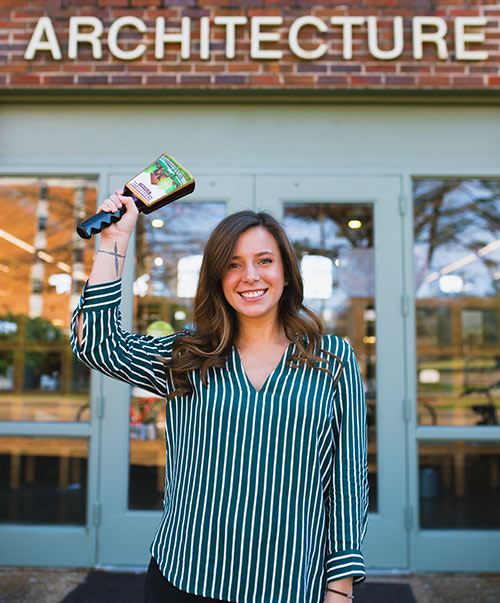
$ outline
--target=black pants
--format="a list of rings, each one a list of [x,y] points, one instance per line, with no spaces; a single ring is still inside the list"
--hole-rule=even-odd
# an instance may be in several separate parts
[[[192,594],[180,590],[171,584],[162,574],[154,558],[152,557],[147,571],[145,583],[145,603],[226,603],[218,600]]]

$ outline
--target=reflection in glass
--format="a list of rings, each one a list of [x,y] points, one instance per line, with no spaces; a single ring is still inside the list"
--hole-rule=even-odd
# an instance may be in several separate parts
[[[13,437],[0,437],[0,522],[5,523],[85,525],[86,519],[88,440],[81,438]]]
[[[500,182],[491,180],[449,180],[428,179],[414,181],[414,208],[415,240],[414,255],[416,279],[418,418],[421,425],[498,425],[500,406]]]
[[[0,390],[14,390],[14,359],[12,351],[0,351]]]
[[[91,179],[15,178],[0,178],[0,203],[10,210],[0,215],[0,421],[66,421],[89,420],[81,409],[88,405],[88,369],[82,366],[75,371],[73,355],[69,345],[69,321],[92,263],[93,249],[75,234],[75,224],[96,209],[97,182]],[[76,375],[79,387],[74,387]]]
[[[204,245],[213,228],[225,217],[225,204],[220,202],[177,202],[155,212],[153,220],[150,216],[141,215],[137,227],[136,250],[136,266],[134,286],[134,332],[156,336],[167,335],[188,326]],[[130,460],[129,483],[129,509],[161,509],[164,489],[165,469],[165,400],[138,388],[133,388],[130,406]]]
[[[420,527],[424,529],[481,529],[496,530],[500,529],[500,451],[500,443],[453,441],[449,442],[428,442],[419,444],[419,484],[420,506]]]
[[[284,224],[294,243],[295,249],[301,262],[306,305],[314,310],[323,318],[326,332],[343,337],[353,346],[359,363],[366,392],[368,419],[368,437],[369,441],[368,462],[370,489],[369,511],[377,511],[377,494],[376,413],[375,298],[373,207],[367,204],[285,203],[284,208]]]

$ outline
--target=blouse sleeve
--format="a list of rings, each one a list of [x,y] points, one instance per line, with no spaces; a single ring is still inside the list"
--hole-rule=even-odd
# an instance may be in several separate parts
[[[151,336],[128,333],[121,328],[121,315],[119,307],[121,299],[121,279],[112,282],[98,285],[85,285],[77,307],[72,315],[70,341],[74,354],[82,363],[107,375],[154,393],[162,397],[166,396],[168,370],[159,358],[171,359],[172,345],[175,335],[155,338]],[[78,316],[81,311],[83,318],[83,336],[80,346],[77,337]]]
[[[334,417],[332,421],[334,444],[333,472],[329,495],[331,503],[330,510],[326,560],[326,578],[328,582],[352,576],[354,583],[362,581],[367,577],[361,547],[366,531],[368,507],[367,440],[366,408],[364,391],[358,364],[351,346],[344,342],[347,348],[347,353],[343,362],[343,369],[336,392]]]

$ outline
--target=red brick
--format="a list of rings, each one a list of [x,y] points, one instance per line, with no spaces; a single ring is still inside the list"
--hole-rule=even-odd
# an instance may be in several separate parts
[[[160,71],[177,72],[188,73],[192,72],[193,68],[193,65],[189,63],[161,63]]]
[[[148,18],[155,19],[158,17],[164,17],[165,19],[178,18],[179,16],[179,9],[174,7],[171,8],[153,9],[147,11],[146,15]]]
[[[312,62],[301,62],[297,64],[296,71],[299,73],[326,73],[328,66],[325,64],[319,64]]]
[[[397,68],[395,64],[387,64],[383,64],[366,65],[364,70],[368,73],[379,72],[388,72],[395,73]]]
[[[181,74],[180,79],[181,84],[210,84],[210,76],[206,75]]]
[[[72,63],[68,63],[70,64],[63,64],[62,66],[62,70],[66,72],[76,72],[74,73],[83,72],[91,72],[94,68],[90,65],[84,65]]]
[[[280,79],[278,75],[250,75],[250,83],[257,85],[280,85]]]
[[[126,71],[127,65],[124,63],[118,62],[111,64],[100,64],[93,66],[92,71],[99,73],[115,73],[117,72],[122,73]]]
[[[488,84],[494,86],[500,86],[500,76],[489,76],[488,80]]]
[[[157,85],[176,84],[176,75],[148,75],[146,78],[147,85]]]
[[[41,15],[38,11],[11,11],[11,18],[14,20],[33,21],[37,21]]]
[[[200,18],[204,16],[210,16],[210,11],[206,9],[194,8],[181,8],[179,12],[180,17],[181,16],[187,16],[193,18],[191,19],[196,19]]]
[[[347,84],[348,82],[348,78],[344,76],[333,76],[327,75],[329,76],[318,76],[318,80],[317,80],[319,84]]]
[[[11,7],[15,8],[19,6],[19,4],[18,0],[0,0],[0,7]]]
[[[315,82],[315,75],[308,76],[304,75],[300,75],[287,74],[283,76],[283,80],[286,85],[290,84],[296,86],[303,86],[312,87]]]
[[[162,0],[130,0],[130,5],[134,7],[137,6],[147,7],[158,6],[158,7],[162,5]]]
[[[248,76],[240,75],[231,75],[225,74],[227,75],[215,75],[215,84],[236,86],[234,85],[242,85],[248,83]]]
[[[269,9],[271,8],[260,9],[252,8],[254,9],[249,9],[246,13],[250,19],[250,17],[259,16],[281,16],[281,12],[280,9]]]
[[[418,76],[418,84],[426,86],[450,86],[451,82],[451,77],[435,76]]]
[[[63,7],[63,2],[67,1],[65,0],[31,0],[30,4],[34,7],[56,7],[60,8]],[[92,3],[92,0],[90,0],[90,3]]]
[[[93,85],[106,85],[108,82],[108,75],[78,75],[78,84]]]
[[[109,18],[111,14],[110,10],[91,8],[81,8],[79,11],[79,15],[84,16],[94,16],[104,21]]]
[[[393,7],[397,5],[397,0],[364,0],[364,4],[367,6],[378,6],[384,8],[386,7],[384,6],[389,6]]]
[[[112,84],[127,85],[134,86],[142,84],[142,75],[132,75],[128,74],[124,75],[122,74],[120,75],[112,75],[110,82]]]
[[[12,75],[10,80],[12,84],[28,84],[30,83],[35,84],[39,84],[40,82],[40,75],[30,75],[26,74],[24,75]]]
[[[385,76],[385,83],[389,85],[394,86],[405,85],[403,86],[412,85],[416,85],[416,77],[402,76]]]
[[[144,15],[144,10],[139,8],[129,8],[127,9],[114,9],[112,14],[113,14],[114,19],[125,16],[134,16],[142,19]]]
[[[180,6],[196,6],[197,3],[196,0],[175,0],[175,5]],[[172,0],[163,0],[163,5],[164,7],[168,7],[172,4]]]
[[[356,73],[354,72],[360,73],[361,71],[361,65],[348,65],[335,63],[331,63],[333,64],[330,64],[330,70],[331,72],[350,73]]]
[[[4,65],[2,65],[2,72],[7,73],[19,74],[20,75],[28,71],[27,65],[25,64],[14,64],[10,60],[9,63]]]
[[[260,67],[258,63],[235,63],[229,62],[228,67],[229,72],[256,72],[260,70]]]
[[[478,77],[474,77],[468,76],[470,77],[452,77],[452,84],[460,86],[467,86],[482,87],[484,83],[483,82],[483,78]]]
[[[382,83],[382,76],[371,76],[355,75],[351,75],[351,83],[354,85],[361,85],[378,84]]]
[[[78,0],[63,0],[63,3],[59,2],[59,5],[63,7],[64,8],[81,8],[82,6],[82,2]],[[93,6],[97,6],[95,0],[92,2],[88,2],[90,1],[86,0],[84,4],[85,8]]]
[[[210,6],[216,7],[229,6],[230,2],[230,0],[198,0],[197,2],[198,6],[203,7],[212,7]]]
[[[218,64],[210,63],[206,64],[202,63],[196,63],[194,67],[195,72],[203,72],[220,73],[224,72],[225,68],[225,64]]]
[[[472,74],[477,73],[481,73],[485,74],[490,73],[500,73],[499,68],[495,66],[489,66],[484,65],[480,66],[469,66],[469,72]]]
[[[449,13],[450,17],[461,16],[481,16],[479,10],[467,10],[461,9],[459,10],[455,9],[451,9]]]
[[[42,74],[49,73],[47,74],[54,73],[61,73],[61,66],[57,64],[44,64],[42,65],[28,65],[27,73],[39,73],[37,74],[44,73]]]
[[[429,65],[400,65],[400,69],[401,73],[430,73],[431,71],[431,66]]]
[[[433,71],[437,74],[466,74],[466,65],[433,65]]]
[[[67,85],[71,85],[75,82],[73,76],[69,75],[48,75],[43,77],[42,83],[44,84]]]

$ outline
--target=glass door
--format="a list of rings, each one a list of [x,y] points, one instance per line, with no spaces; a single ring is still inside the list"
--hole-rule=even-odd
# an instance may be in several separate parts
[[[74,358],[69,343],[70,319],[83,284],[88,277],[92,261],[92,250],[75,234],[75,224],[95,211],[98,183],[95,177],[62,177],[26,175],[25,169],[22,176],[1,176],[0,181],[0,201],[7,210],[0,215],[0,542],[0,563],[4,565],[50,565],[87,566],[93,564],[95,552],[95,511],[93,503],[96,495],[98,419],[94,403],[99,385],[98,379],[90,382],[90,371]]]
[[[413,183],[415,302],[415,415],[412,421],[411,453],[417,461],[412,468],[415,477],[411,482],[415,522],[412,538],[413,570],[435,570],[499,571],[500,499],[500,183],[497,179],[449,178],[416,178]]]
[[[405,391],[403,322],[406,311],[403,295],[403,261],[400,206],[400,179],[395,177],[325,176],[261,176],[257,178],[257,207],[272,211],[284,224],[292,238],[302,266],[306,303],[322,316],[327,332],[344,337],[353,347],[359,363],[366,392],[368,422],[369,454],[368,465],[370,489],[369,506],[370,516],[364,550],[368,567],[383,568],[404,568],[408,566],[405,518],[406,498],[406,458],[404,410]]]
[[[165,335],[188,325],[204,244],[215,225],[226,215],[245,208],[251,208],[253,203],[253,177],[243,175],[203,175],[198,172],[196,177],[197,189],[193,194],[149,215],[140,216],[136,231],[135,244],[129,249],[124,273],[122,311],[124,328],[140,334]],[[143,390],[104,377],[101,453],[100,505],[102,509],[98,549],[98,564],[145,566],[149,559],[149,547],[161,516],[164,483],[165,451],[164,427],[165,421],[165,401]],[[122,186],[128,174],[115,174],[110,177],[108,191]]]

